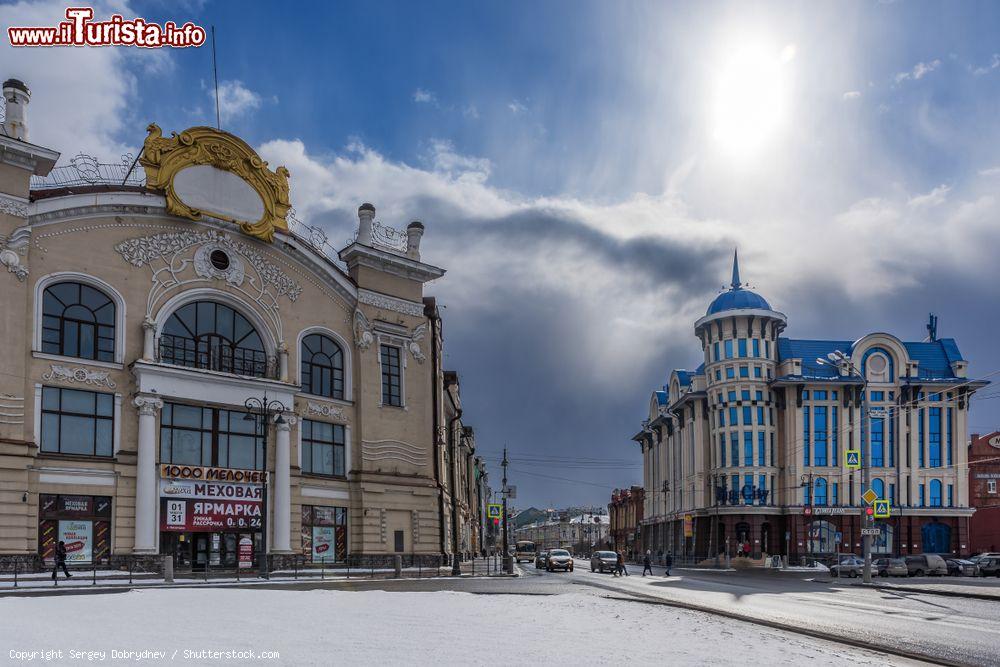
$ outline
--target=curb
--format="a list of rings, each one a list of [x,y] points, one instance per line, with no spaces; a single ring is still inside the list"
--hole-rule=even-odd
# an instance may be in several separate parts
[[[878,583],[866,584],[862,582],[857,582],[849,585],[865,588],[873,588],[881,590],[894,591],[910,592],[951,597],[976,599],[1000,602],[1000,595],[991,595],[973,592],[965,592],[945,590],[930,590],[923,588],[912,586],[903,586],[879,584]]]

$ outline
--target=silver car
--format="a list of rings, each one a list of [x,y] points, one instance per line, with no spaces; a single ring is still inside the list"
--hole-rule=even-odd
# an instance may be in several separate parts
[[[849,577],[854,578],[859,576],[863,573],[864,561],[856,556],[847,556],[841,558],[839,563],[830,567],[830,571],[831,575],[839,577]]]
[[[570,572],[573,572],[573,559],[569,551],[562,549],[554,549],[549,551],[548,557],[546,561],[546,570],[550,572],[559,569]]]
[[[609,572],[614,573],[617,563],[617,554],[612,551],[597,551],[592,554],[590,562],[590,567],[592,572]]]
[[[880,558],[873,562],[873,569],[877,569],[878,575],[882,577],[895,576],[908,576],[908,571],[905,560],[901,558]]]

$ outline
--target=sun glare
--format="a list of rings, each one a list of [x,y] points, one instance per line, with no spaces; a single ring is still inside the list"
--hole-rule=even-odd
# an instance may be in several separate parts
[[[780,49],[759,44],[744,44],[730,50],[722,61],[714,86],[712,105],[712,136],[719,147],[733,158],[745,158],[756,154],[775,135],[785,120],[787,100],[788,63],[795,57],[795,46],[790,44]]]

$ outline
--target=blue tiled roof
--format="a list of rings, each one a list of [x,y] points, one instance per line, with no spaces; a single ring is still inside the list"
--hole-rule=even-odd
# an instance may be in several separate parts
[[[681,386],[688,386],[691,382],[692,373],[688,370],[676,369],[675,371],[678,377],[679,382]]]
[[[740,288],[733,288],[718,295],[712,302],[707,310],[706,315],[710,315],[729,310],[748,309],[754,309],[771,310],[769,303],[762,297],[754,292]]]
[[[704,362],[698,366],[694,372],[694,376],[704,375],[705,363],[704,365]]]
[[[825,358],[831,352],[837,350],[849,355],[855,343],[851,341],[810,340],[779,338],[778,345],[778,361],[794,358],[802,359],[802,376],[807,377],[836,378],[839,374],[834,367],[818,364],[816,358]],[[947,338],[929,342],[907,342],[903,343],[911,360],[918,361],[918,371],[921,377],[930,378],[951,378],[955,377],[951,367],[951,362],[964,360],[954,339]]]
[[[662,390],[657,390],[659,391],[655,391],[656,400],[658,405],[662,406],[666,406],[668,399],[667,392]]]

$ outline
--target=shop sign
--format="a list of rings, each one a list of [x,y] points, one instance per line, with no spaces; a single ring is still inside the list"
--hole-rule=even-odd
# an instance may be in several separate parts
[[[92,557],[92,521],[70,520],[59,520],[58,525],[58,541],[63,541],[66,548],[66,562],[71,563],[90,562]]]
[[[991,447],[1000,449],[1000,435],[995,435],[988,440],[988,443]]]
[[[256,501],[208,500],[180,500],[163,498],[161,516],[161,530],[170,531],[196,531],[205,532],[244,529],[259,529],[261,525],[261,503]]]
[[[334,550],[335,540],[335,528],[331,526],[314,526],[312,529],[312,561],[335,560],[335,554]]]
[[[186,479],[160,479],[160,496],[167,498],[244,500],[260,502],[263,487],[259,485],[227,483],[207,482]]]
[[[684,533],[685,537],[693,537],[694,533],[693,528],[693,515],[689,514],[684,514]]]
[[[811,511],[812,514],[821,515],[839,515],[852,514],[857,512],[857,508],[841,507],[813,507]]]
[[[248,569],[252,567],[253,551],[253,540],[248,536],[244,535],[239,539],[238,552],[238,565],[240,569]]]
[[[263,483],[266,477],[265,471],[253,470],[218,468],[169,464],[160,464],[160,477],[167,479],[185,479],[235,483],[258,484]]]
[[[989,472],[985,473],[974,473],[974,479],[1000,479],[1000,472]]]

